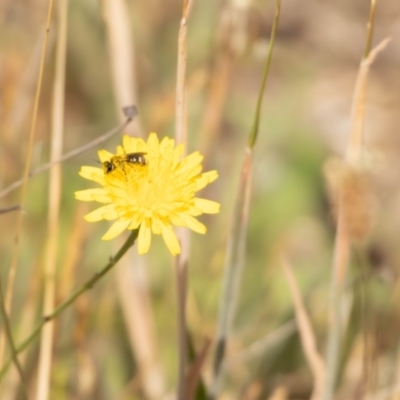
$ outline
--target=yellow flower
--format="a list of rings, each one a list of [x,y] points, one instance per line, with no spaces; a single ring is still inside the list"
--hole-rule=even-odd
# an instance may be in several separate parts
[[[219,176],[215,170],[203,173],[201,164],[203,157],[197,151],[182,159],[183,145],[175,147],[174,140],[166,137],[160,142],[156,134],[151,132],[147,141],[125,135],[123,139],[123,146],[118,146],[116,155],[103,150],[97,152],[102,163],[102,168],[83,166],[79,172],[82,177],[99,183],[101,187],[75,192],[75,198],[84,201],[96,201],[105,205],[84,216],[87,221],[116,220],[101,239],[106,240],[113,239],[126,229],[130,230],[139,229],[138,242],[138,254],[144,254],[148,252],[151,242],[151,234],[161,234],[168,248],[173,255],[180,254],[180,246],[172,226],[185,226],[199,233],[205,234],[207,228],[195,218],[203,213],[218,213],[220,205],[213,201],[195,197],[195,193],[215,180]]]

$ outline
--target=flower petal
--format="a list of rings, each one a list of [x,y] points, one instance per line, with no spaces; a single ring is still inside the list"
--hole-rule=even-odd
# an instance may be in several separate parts
[[[149,226],[148,225],[148,220],[146,220],[141,223],[139,230],[138,241],[138,253],[139,255],[147,253],[150,247],[151,241],[151,230]]]
[[[209,200],[200,198],[194,198],[194,203],[195,207],[199,208],[203,213],[212,214],[219,213],[220,211],[220,204],[214,201]]]
[[[202,174],[199,178],[196,179],[196,187],[195,191],[198,191],[206,186],[210,183],[214,181],[218,178],[218,174],[216,170],[212,170]]]
[[[114,222],[112,226],[109,229],[103,236],[101,239],[105,241],[113,239],[120,234],[127,228],[130,223],[130,221],[118,221]]]
[[[100,193],[98,192],[101,191],[104,193],[104,189],[100,188],[96,188],[94,189],[89,189],[77,191],[74,194],[76,199],[83,201],[94,201],[94,200],[93,196]]]
[[[168,227],[163,224],[162,227],[162,235],[165,242],[169,250],[174,256],[178,254],[180,254],[181,250],[179,242],[175,234],[175,233],[171,227]]]
[[[104,173],[102,169],[96,167],[86,166],[82,166],[80,172],[79,170],[79,175],[86,179],[94,181],[103,185],[104,183]]]
[[[98,153],[99,158],[102,163],[106,161],[108,161],[115,155],[105,150],[99,150]]]
[[[95,210],[84,216],[84,219],[89,222],[96,222],[105,219],[109,220],[113,219],[117,219],[118,215],[115,210],[113,205],[106,205]],[[111,216],[114,218],[106,218],[106,216]],[[114,210],[114,214],[112,214],[113,212]]]
[[[201,234],[205,234],[207,229],[205,225],[198,221],[198,220],[187,214],[181,213],[179,216],[181,220],[184,222],[180,224],[176,224],[174,225],[181,226],[186,226],[192,230],[196,232]]]

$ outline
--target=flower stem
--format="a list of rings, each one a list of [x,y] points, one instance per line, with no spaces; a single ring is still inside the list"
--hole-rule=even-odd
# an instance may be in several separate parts
[[[112,269],[127,251],[134,243],[138,235],[138,230],[133,230],[123,245],[113,258],[111,256],[109,262],[102,269],[75,291],[57,307],[54,310],[51,314],[45,315],[25,341],[18,346],[15,350],[15,355],[19,354],[22,351],[36,338],[45,324],[55,318],[68,307],[82,294],[93,287],[108,271]],[[0,381],[10,364],[11,359],[8,359],[0,370]]]

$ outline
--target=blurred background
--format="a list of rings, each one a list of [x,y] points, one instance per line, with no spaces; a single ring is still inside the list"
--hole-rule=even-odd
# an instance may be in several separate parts
[[[263,106],[259,136],[254,152],[254,164],[246,263],[234,328],[229,345],[220,399],[309,399],[313,381],[296,328],[290,292],[278,258],[281,251],[290,259],[316,334],[320,354],[325,355],[328,305],[335,226],[328,188],[340,157],[344,154],[350,128],[351,102],[359,64],[364,52],[370,3],[366,1],[284,0]],[[204,153],[204,170],[218,169],[219,179],[203,191],[202,196],[221,203],[221,214],[200,218],[209,227],[206,236],[192,234],[187,309],[188,327],[196,349],[208,338],[214,339],[229,226],[247,139],[252,124],[276,3],[270,0],[195,1],[188,23],[187,90],[188,150]],[[337,399],[359,398],[360,389],[374,399],[397,399],[394,389],[400,380],[398,270],[400,258],[400,138],[398,130],[400,123],[400,8],[397,0],[388,0],[377,4],[373,46],[388,36],[393,39],[376,60],[370,72],[363,155],[368,195],[366,223],[352,254],[346,293],[348,300],[348,328],[343,341]],[[121,263],[55,321],[50,399],[166,399],[174,393],[177,382],[176,293],[173,263],[161,238],[155,237],[149,254],[138,261],[139,268]],[[120,24],[110,12],[110,1],[68,1],[65,110],[63,153],[68,152],[107,132],[119,123],[119,103],[113,67],[115,59],[110,23]],[[0,192],[23,176],[48,3],[42,0],[0,1]],[[139,119],[126,131],[146,136],[155,130],[161,137],[174,135],[177,47],[182,1],[114,1],[122,4],[132,56],[127,66],[134,79],[127,82],[139,111]],[[98,149],[114,151],[122,136],[116,135],[105,143],[63,163],[57,263],[57,302],[99,270],[122,243],[101,242],[108,223],[87,224],[82,217],[96,206],[78,203],[73,192],[94,186],[77,175],[81,165],[96,165]],[[23,223],[10,319],[17,344],[26,337],[42,314],[43,262],[48,230],[48,171],[30,179],[23,214]],[[50,31],[31,169],[49,161],[52,96],[58,19],[55,10]],[[15,233],[16,213],[0,214],[0,271],[3,288],[7,279]],[[21,357],[28,384],[35,386],[39,346],[36,340]],[[22,398],[13,366],[2,383],[4,400]],[[0,209],[19,203],[19,190],[0,198]],[[212,347],[202,372],[206,387],[211,378]],[[131,299],[136,289],[143,297]]]

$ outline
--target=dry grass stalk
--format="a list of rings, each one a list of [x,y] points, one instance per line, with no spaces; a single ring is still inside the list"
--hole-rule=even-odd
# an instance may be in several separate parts
[[[39,292],[41,284],[40,279],[41,276],[40,271],[41,262],[37,261],[34,266],[31,275],[29,279],[31,283],[29,286],[27,295],[20,320],[18,332],[18,337],[21,337],[21,333],[24,334],[32,329],[34,323],[39,297]],[[16,399],[19,387],[20,378],[19,377],[15,370],[11,370],[4,383],[3,391],[1,395],[6,399]],[[27,352],[23,352],[19,357],[19,361],[24,368],[27,360]]]
[[[52,12],[53,0],[49,0],[48,7],[46,25],[46,34],[44,40],[39,70],[31,123],[30,131],[28,139],[28,143],[26,159],[19,202],[22,208],[25,200],[32,156],[35,132],[41,91],[45,60]],[[8,275],[4,303],[6,314],[9,315],[13,294],[14,282],[18,261],[20,236],[22,228],[22,209],[19,209],[18,213],[15,231],[15,236],[14,245],[12,251],[12,255],[11,264]],[[0,365],[3,364],[5,345],[5,334],[3,328],[0,333]]]
[[[351,250],[349,232],[346,222],[345,206],[346,194],[343,183],[339,186],[338,197],[338,216],[333,259],[333,270],[331,290],[330,308],[329,333],[327,351],[327,375],[324,399],[331,400],[333,396],[336,379],[339,349],[340,345],[341,333],[343,329],[342,324],[340,308],[340,301],[347,274],[348,262]],[[377,45],[361,62],[354,91],[352,106],[352,121],[349,139],[346,150],[346,162],[353,167],[356,168],[360,166],[363,135],[363,129],[365,113],[368,75],[371,64],[375,59],[378,53],[384,49],[388,42],[387,38]]]
[[[120,121],[123,121],[125,117],[122,111],[123,107],[133,104],[137,104],[137,91],[136,72],[134,58],[134,42],[131,37],[131,26],[129,18],[129,11],[125,0],[106,0],[102,3],[103,7],[104,20],[107,26],[108,44],[109,51],[114,94],[116,100],[117,110],[117,114]],[[143,136],[138,119],[127,127],[127,133],[138,136]]]
[[[256,143],[259,129],[262,103],[272,57],[279,20],[281,4],[281,0],[276,1],[275,13],[271,33],[271,38],[265,64],[257,100],[253,124],[249,134],[243,162],[240,175],[238,190],[235,197],[235,203],[231,223],[230,233],[228,239],[224,271],[223,286],[219,308],[216,349],[213,364],[213,370],[214,376],[210,391],[210,397],[214,398],[217,396],[222,377],[222,367],[225,355],[228,337],[231,331],[233,320],[240,291],[240,284],[245,263],[246,242],[247,234],[250,199],[253,153],[253,149]]]
[[[266,336],[258,340],[234,354],[230,355],[226,360],[223,367],[225,372],[226,372],[233,368],[237,365],[242,365],[247,362],[255,358],[260,357],[269,349],[275,346],[284,341],[297,330],[296,324],[294,320],[290,320],[273,331],[268,333]]]
[[[303,350],[312,373],[314,380],[314,386],[311,398],[311,400],[318,400],[322,398],[322,394],[325,384],[325,378],[326,372],[325,365],[321,356],[318,351],[315,336],[312,327],[311,322],[304,304],[294,275],[290,265],[283,255],[281,261],[288,283],[293,302]]]
[[[58,159],[47,163],[41,166],[34,169],[28,174],[28,178],[35,176],[51,168],[56,165],[76,156],[102,143],[111,137],[115,135],[125,128],[134,118],[137,114],[136,107],[126,107],[124,110],[126,120],[122,123],[109,131],[86,144],[67,153],[62,156]],[[21,179],[16,181],[12,184],[0,192],[0,198],[5,196],[22,185],[25,180]]]
[[[201,370],[203,366],[205,361],[211,345],[211,340],[207,338],[201,350],[189,368],[186,379],[187,380],[186,384],[187,388],[187,400],[193,399],[195,393],[196,387],[201,376]]]
[[[11,328],[9,323],[9,319],[5,309],[5,305],[1,281],[0,282],[0,297],[1,315],[3,320],[3,324],[6,335],[11,351],[12,356],[12,360],[18,372],[19,377],[23,388],[24,397],[28,400],[28,394],[26,382],[22,369],[21,365],[18,359],[16,349],[12,335]]]
[[[117,270],[117,281],[118,293],[127,329],[130,346],[135,356],[140,373],[142,389],[148,399],[159,399],[165,390],[164,376],[159,362],[157,343],[154,320],[151,305],[147,275],[147,270],[144,259],[131,252],[131,256],[124,259]],[[103,12],[107,27],[109,56],[113,81],[114,96],[119,110],[128,104],[137,104],[137,86],[135,73],[134,52],[134,44],[130,32],[130,24],[128,8],[126,0],[104,0],[103,5]],[[130,124],[129,134],[143,137],[140,124]],[[120,120],[124,119],[123,115],[118,113]]]
[[[56,51],[55,74],[54,80],[53,95],[51,141],[50,160],[54,161],[60,158],[62,154],[64,125],[65,76],[66,64],[67,26],[68,4],[67,0],[61,0],[57,3],[58,33]],[[44,272],[44,292],[43,315],[49,314],[54,310],[55,304],[56,278],[56,268],[58,248],[59,219],[62,183],[61,182],[61,165],[57,164],[50,170],[49,187],[48,240],[47,238]],[[52,356],[54,333],[54,322],[50,322],[43,329],[41,337],[36,394],[37,400],[45,400],[49,398],[52,360]]]
[[[178,373],[178,383],[177,396],[178,400],[186,400],[188,395],[188,390],[186,378],[188,360],[186,328],[186,308],[187,286],[187,274],[189,254],[190,238],[189,230],[185,229],[177,229],[177,236],[181,246],[181,254],[175,260],[175,264],[177,295],[177,315],[179,360]],[[184,0],[183,5],[182,15],[178,37],[177,81],[176,86],[175,121],[175,139],[176,143],[183,143],[187,149],[187,132],[186,81],[187,40],[187,23],[193,4],[193,0]]]

